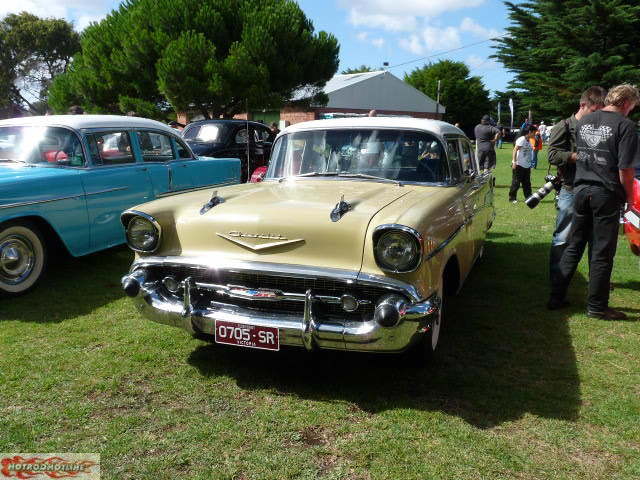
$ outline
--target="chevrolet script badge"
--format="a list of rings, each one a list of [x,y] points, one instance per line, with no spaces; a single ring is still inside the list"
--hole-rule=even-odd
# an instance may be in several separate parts
[[[304,242],[304,239],[296,239],[290,240],[285,236],[268,233],[269,234],[257,234],[245,233],[237,231],[232,231],[227,234],[216,233],[217,235],[231,242],[254,251],[259,251],[271,248],[303,242]],[[274,241],[254,244],[251,240],[276,240]]]

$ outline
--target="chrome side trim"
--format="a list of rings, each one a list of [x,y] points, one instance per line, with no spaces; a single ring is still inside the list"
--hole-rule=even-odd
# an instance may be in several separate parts
[[[103,190],[95,192],[92,192],[86,193],[86,196],[100,195],[101,194],[119,191],[127,190],[129,187],[123,186],[125,187],[117,187]]]
[[[451,243],[462,229],[468,222],[466,222],[459,225],[450,236],[442,242],[433,250],[425,256],[424,261],[431,259],[439,253]]]
[[[146,213],[133,209],[129,209],[124,211],[120,216],[121,222],[125,229],[127,245],[133,250],[137,252],[146,253],[152,253],[156,251],[159,247],[161,242],[162,233],[162,229],[158,221],[152,216]],[[158,233],[158,239],[155,248],[147,251],[138,249],[134,247],[129,243],[128,238],[127,229],[128,231],[128,225],[130,222],[130,218],[135,216],[140,216],[151,222]]]
[[[186,189],[175,191],[169,191],[161,193],[156,195],[156,198],[162,198],[176,195],[184,193],[188,193],[203,190],[209,189],[215,187],[221,187],[238,184],[238,182],[231,179],[228,181],[222,183],[218,183],[210,184],[205,186]]]
[[[13,208],[32,205],[47,203],[58,201],[83,197],[86,194],[78,194],[74,195],[59,197],[44,200],[40,200],[21,202],[14,203],[12,204],[0,205],[0,209],[4,209]]]

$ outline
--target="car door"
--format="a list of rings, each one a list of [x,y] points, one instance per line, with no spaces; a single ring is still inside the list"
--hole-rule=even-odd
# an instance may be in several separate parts
[[[197,188],[215,185],[237,183],[237,167],[233,168],[235,161],[231,163],[222,159],[195,156],[182,140],[174,137],[173,140],[176,158],[189,164],[188,168],[191,175],[192,188]]]
[[[446,137],[448,162],[452,183],[456,184],[460,192],[456,206],[451,207],[457,211],[449,211],[450,216],[458,212],[462,212],[464,224],[461,227],[460,234],[462,240],[458,245],[457,252],[461,270],[464,278],[472,266],[475,254],[475,245],[474,230],[472,226],[473,218],[473,196],[475,192],[473,183],[470,180],[469,175],[463,167],[462,149],[458,137]]]
[[[97,250],[124,243],[124,232],[120,220],[120,214],[129,207],[152,200],[153,194],[147,167],[137,158],[132,148],[131,136],[132,132],[125,129],[104,131],[96,131],[86,134],[91,160],[91,164],[82,177],[83,185],[85,190],[91,238],[91,250]]]
[[[462,156],[463,173],[467,187],[465,194],[465,210],[468,215],[468,221],[469,233],[473,243],[474,253],[474,259],[479,253],[483,242],[487,224],[485,202],[486,204],[486,191],[489,182],[487,180],[488,176],[480,173],[478,162],[470,142],[465,138],[459,138]]]

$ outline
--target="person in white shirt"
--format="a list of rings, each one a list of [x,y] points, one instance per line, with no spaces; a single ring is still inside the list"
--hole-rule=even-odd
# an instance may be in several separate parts
[[[517,203],[517,193],[521,184],[525,199],[532,195],[530,174],[531,175],[532,146],[529,140],[534,137],[537,129],[534,125],[526,127],[525,134],[517,139],[513,150],[512,163],[512,184],[509,193],[509,201],[513,203]]]

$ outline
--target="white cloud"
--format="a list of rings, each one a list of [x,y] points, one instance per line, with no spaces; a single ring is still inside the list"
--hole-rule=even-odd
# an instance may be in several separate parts
[[[371,40],[371,44],[376,47],[378,48],[382,48],[384,46],[385,42],[384,38],[378,37],[380,38],[375,38]]]
[[[379,28],[390,31],[413,31],[417,26],[417,22],[415,17],[409,16],[399,16],[379,14],[374,14],[364,13],[354,8],[350,10],[349,17],[349,22],[356,27]]]
[[[418,27],[418,17],[433,18],[446,12],[475,7],[483,4],[486,0],[340,0],[340,5],[344,8],[349,8],[349,22],[356,27],[379,28],[389,31],[402,32],[415,31]]]
[[[427,27],[423,32],[423,36],[427,50],[433,51],[436,50],[447,50],[459,47],[461,43],[459,32],[457,28],[453,27],[440,28],[434,27]]]
[[[95,22],[99,22],[107,16],[105,15],[81,15],[74,23],[74,27],[76,31],[80,32],[90,25],[91,23]]]
[[[372,38],[370,37],[368,32],[360,32],[356,34],[356,38],[361,42],[368,43],[376,47],[376,48],[380,48],[385,45],[385,41],[383,37]]]
[[[361,41],[366,41],[368,37],[368,33],[366,32],[359,32],[356,36],[357,39]]]
[[[469,17],[465,17],[462,21],[460,25],[460,30],[464,32],[468,32],[478,37],[485,39],[494,38],[500,36],[502,33],[495,29],[491,29],[484,27]]]
[[[76,30],[80,30],[85,27],[92,21],[97,21],[103,18],[110,11],[112,2],[109,0],[22,0],[19,2],[11,2],[7,0],[0,0],[0,18],[12,13],[19,13],[25,11],[46,18],[64,18],[70,21],[74,20]],[[81,15],[73,15],[77,12],[81,12]]]
[[[400,47],[416,55],[421,55],[425,52],[425,48],[422,43],[419,37],[415,34],[407,38],[400,38],[399,43]]]
[[[449,27],[441,28],[428,26],[420,32],[420,35],[416,34],[412,34],[407,38],[400,39],[399,44],[402,48],[416,55],[421,55],[430,52],[450,50],[461,46],[461,41],[459,31],[456,27]]]

